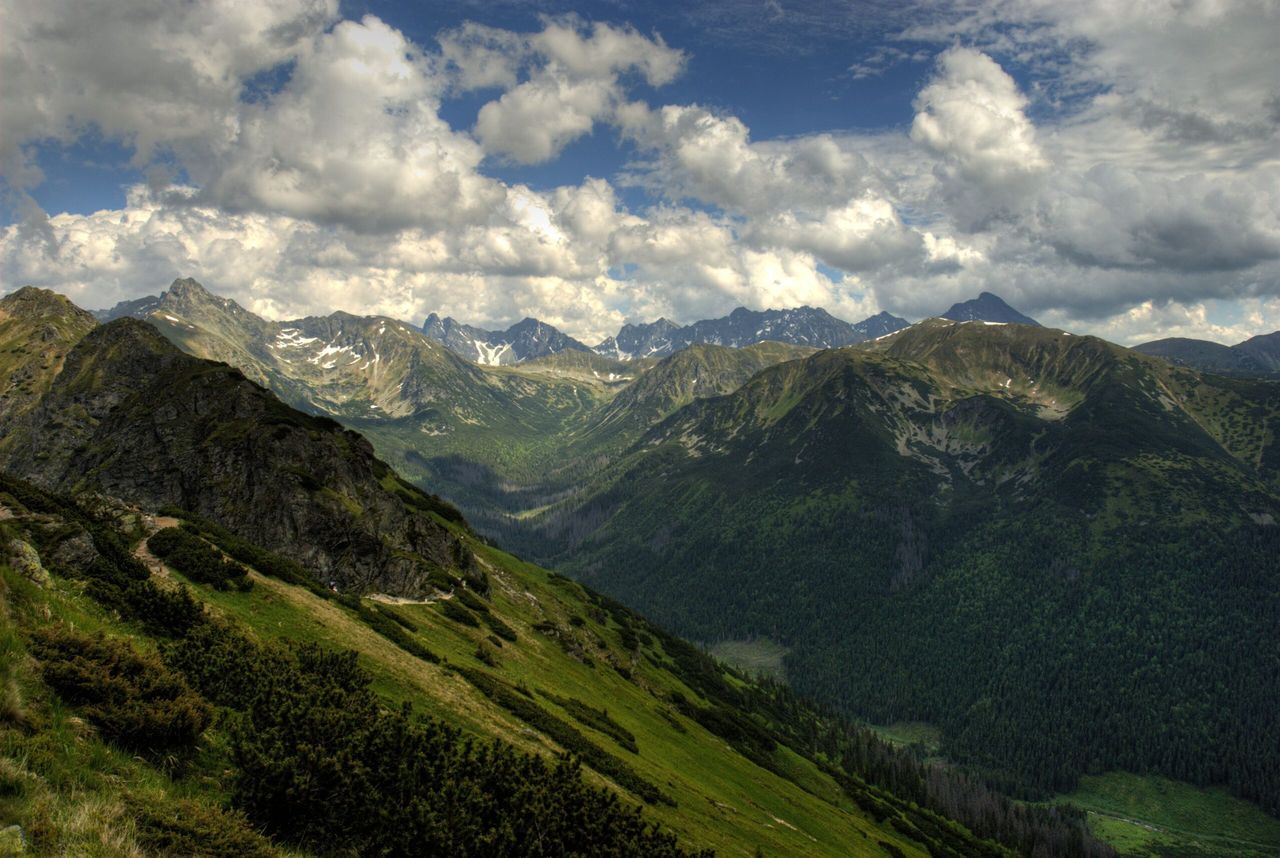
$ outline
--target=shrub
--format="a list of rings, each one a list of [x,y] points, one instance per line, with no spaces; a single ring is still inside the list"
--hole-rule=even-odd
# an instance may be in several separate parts
[[[185,519],[182,528],[199,532],[232,558],[255,569],[262,574],[292,584],[304,587],[321,597],[330,598],[333,593],[296,561],[267,550],[239,537],[217,524],[179,509],[176,514]]]
[[[458,588],[453,591],[453,596],[469,609],[478,613],[488,613],[490,610],[489,606],[477,596],[469,590],[465,588]]]
[[[401,618],[398,614],[375,603],[375,609],[370,609],[359,597],[352,594],[345,594],[338,597],[339,602],[357,614],[362,621],[376,632],[386,638],[411,655],[432,663],[440,663],[440,657],[423,645],[406,631],[407,627],[416,630],[416,626]]]
[[[481,619],[492,631],[497,637],[512,642],[517,641],[518,637],[514,629],[507,624],[496,615],[491,612],[481,615]]]
[[[442,599],[439,603],[444,616],[453,621],[472,628],[479,628],[479,622],[473,614],[454,599]]]
[[[107,738],[123,746],[139,750],[151,750],[192,746],[208,725],[212,714],[210,706],[154,656],[141,654],[125,641],[81,634],[61,625],[33,632],[30,648],[40,664],[45,681],[68,703],[76,707]]]
[[[612,719],[606,709],[596,709],[575,698],[563,697],[544,691],[543,696],[557,704],[580,723],[612,738],[621,746],[632,753],[639,753],[634,734]]]
[[[638,809],[625,807],[614,793],[586,785],[574,761],[547,762],[499,743],[476,742],[440,722],[415,719],[407,706],[389,711],[369,689],[370,677],[358,666],[354,653],[336,654],[302,645],[286,660],[270,663],[261,676],[261,688],[231,728],[231,751],[239,770],[233,801],[255,822],[292,844],[328,854],[425,855],[643,855],[656,857],[685,855],[673,836],[644,821]],[[534,850],[526,833],[535,820],[540,835]],[[525,700],[514,689],[502,684],[514,699]]]
[[[140,844],[151,854],[198,856],[202,858],[268,858],[278,854],[267,839],[252,829],[242,814],[188,799],[180,799],[174,802],[158,805],[136,801],[131,802],[131,811],[137,823],[137,838]]]
[[[243,592],[251,589],[252,583],[244,566],[223,556],[220,551],[198,536],[182,528],[166,528],[148,538],[148,546],[155,555],[194,581],[211,585],[216,589],[225,590],[233,587]]]

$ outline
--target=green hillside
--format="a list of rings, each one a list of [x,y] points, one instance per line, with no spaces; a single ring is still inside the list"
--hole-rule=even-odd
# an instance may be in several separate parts
[[[10,419],[34,407],[61,369],[68,350],[96,324],[92,315],[76,307],[64,297],[50,291],[27,287],[0,298],[0,420]],[[0,447],[7,442],[0,440]]]
[[[1280,503],[1275,488],[1277,389],[1267,383],[1199,375],[1097,340],[1028,327],[929,322],[863,348],[836,350],[766,369],[729,396],[694,402],[649,431],[621,463],[597,476],[589,492],[528,520],[533,532],[518,545],[697,639],[713,642],[767,637],[789,648],[784,667],[794,687],[876,722],[923,721],[940,726],[946,755],[980,767],[1010,790],[1033,796],[1072,789],[1079,775],[1101,767],[1160,772],[1181,781],[1224,785],[1274,811],[1280,807],[1280,716],[1277,712],[1280,610]]]
[[[417,818],[410,803],[369,831],[332,809],[335,799],[376,802],[380,783],[325,764],[332,754],[387,765],[416,740],[403,730],[426,729],[437,743],[472,736],[499,740],[526,792],[541,793],[549,843],[594,842],[580,854],[673,854],[669,831],[687,848],[713,848],[721,855],[1001,855],[1003,850],[874,784],[878,779],[924,790],[924,769],[865,734],[816,713],[780,690],[754,686],[616,604],[475,541],[486,582],[413,602],[386,596],[339,596],[320,586],[282,581],[299,567],[202,519],[156,517],[119,503],[89,511],[6,478],[0,482],[8,560],[0,569],[0,640],[6,651],[0,747],[4,781],[0,810],[20,826],[35,854],[117,854],[192,849],[219,855],[327,851],[343,836],[357,849],[406,850],[386,827],[416,825],[415,849],[448,836],[460,854],[571,854],[556,848],[532,851],[523,836],[503,848],[465,846],[475,834],[449,826],[507,824],[459,798],[453,819]],[[1005,836],[1071,845],[1073,855],[1083,848],[1077,823],[1051,816],[1033,817],[952,776],[948,799],[967,794],[1007,815]],[[578,833],[554,810],[561,792],[598,814],[600,825]],[[583,762],[582,780],[568,768],[551,777],[519,754],[550,758],[567,749]],[[365,747],[340,726],[347,712],[380,724]],[[222,587],[207,569],[230,561],[245,579]],[[482,777],[462,756],[449,763],[451,779]],[[394,720],[404,706],[430,719],[419,729]],[[586,797],[601,786],[626,796],[621,806],[606,793]],[[354,664],[322,654],[350,650]],[[628,822],[639,804],[648,823]],[[612,827],[630,840],[610,841]]]
[[[185,356],[144,323],[124,318],[80,336],[37,406],[4,425],[18,442],[4,463],[52,490],[0,476],[0,522],[4,709],[0,713],[0,812],[34,854],[275,854],[674,855],[711,848],[722,854],[907,855],[1110,854],[1083,834],[1082,816],[1015,805],[957,772],[931,768],[776,685],[754,683],[604,597],[503,553],[474,534],[454,508],[400,481],[360,437],[327,420],[293,411],[231,367]]]

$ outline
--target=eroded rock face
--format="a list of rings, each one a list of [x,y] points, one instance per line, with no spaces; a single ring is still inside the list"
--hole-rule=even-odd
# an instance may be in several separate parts
[[[398,481],[363,438],[330,420],[298,413],[229,366],[197,359],[181,353],[150,326],[132,319],[122,319],[96,329],[67,355],[65,367],[39,405],[14,428],[15,443],[4,455],[4,467],[40,485],[70,493],[94,491],[154,509],[169,505],[198,513],[255,542],[294,557],[324,581],[342,589],[416,595],[428,591],[427,577],[436,567],[465,571],[473,564],[468,548],[427,511],[456,515],[448,506]]]

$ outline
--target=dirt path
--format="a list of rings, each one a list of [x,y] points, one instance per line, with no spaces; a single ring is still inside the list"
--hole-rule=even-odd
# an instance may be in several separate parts
[[[453,593],[448,593],[440,594],[433,597],[422,599],[412,599],[404,597],[393,596],[380,593],[374,593],[363,597],[373,601],[393,605],[411,605],[430,604],[437,601],[449,600],[453,598]]]
[[[139,542],[133,553],[135,557],[143,563],[153,575],[163,578],[170,578],[170,573],[166,565],[150,551],[148,543],[149,536]],[[165,516],[144,516],[143,525],[150,535],[167,528],[180,526],[179,520],[173,517]]]

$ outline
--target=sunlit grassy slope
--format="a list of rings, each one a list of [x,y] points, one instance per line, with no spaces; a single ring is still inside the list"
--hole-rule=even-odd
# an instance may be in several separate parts
[[[694,700],[699,695],[662,666],[667,660],[659,641],[643,647],[639,659],[622,650],[619,627],[575,584],[492,549],[481,550],[494,584],[492,607],[516,633],[518,641],[502,643],[482,622],[476,629],[445,617],[440,603],[385,606],[419,629],[413,635],[446,661],[438,666],[413,657],[369,628],[343,606],[294,586],[258,576],[250,594],[205,592],[213,606],[247,623],[261,636],[335,644],[356,649],[377,679],[375,687],[392,701],[409,701],[422,710],[478,734],[498,736],[528,751],[556,752],[559,746],[486,698],[452,668],[460,666],[489,672],[532,693],[534,701],[576,727],[668,794],[678,806],[655,805],[648,810],[692,845],[713,847],[722,855],[752,855],[757,845],[768,855],[887,855],[877,841],[891,842],[909,855],[927,855],[920,846],[867,818],[815,764],[781,747],[776,752],[789,780],[753,764],[694,722],[677,713],[665,699],[674,691]],[[583,727],[556,699],[581,701],[606,713],[634,737],[639,753],[631,753],[609,736]],[[481,647],[497,667],[487,664],[478,653]],[[626,679],[612,664],[632,673]]]
[[[474,547],[492,586],[486,598],[459,588],[451,598],[409,603],[375,595],[362,600],[338,599],[319,586],[301,587],[252,572],[253,589],[216,591],[163,566],[155,572],[165,587],[185,583],[207,607],[266,641],[314,642],[330,648],[354,649],[389,705],[405,704],[478,736],[499,738],[527,751],[552,754],[564,749],[545,732],[478,690],[494,680],[575,730],[641,782],[655,786],[662,796],[645,810],[692,848],[713,848],[722,855],[929,855],[928,846],[912,837],[914,819],[940,825],[984,855],[1006,854],[992,844],[979,845],[961,830],[871,787],[859,787],[885,804],[877,822],[815,761],[779,744],[762,767],[677,709],[705,703],[658,631],[573,582],[477,542]],[[189,759],[138,757],[114,748],[44,686],[25,647],[33,630],[61,623],[86,632],[128,638],[139,651],[161,652],[165,644],[102,609],[79,582],[53,576],[42,588],[7,567],[0,567],[0,652],[3,657],[4,712],[0,712],[0,821],[19,823],[36,854],[114,855],[165,854],[158,820],[183,818],[184,830],[241,843],[217,854],[282,854],[280,847],[257,834],[241,816],[224,808],[235,778],[220,725],[211,726]],[[586,777],[639,804],[632,787],[603,774],[588,760]],[[402,634],[388,636],[369,615],[392,621]],[[727,680],[743,688],[748,680],[728,673]]]
[[[1104,775],[1083,777],[1078,789],[1060,798],[1088,811],[1090,830],[1116,847],[1122,856],[1169,858],[1250,858],[1280,854],[1280,822],[1249,803],[1233,797],[1221,788],[1200,788],[1159,777],[1116,772]]]

